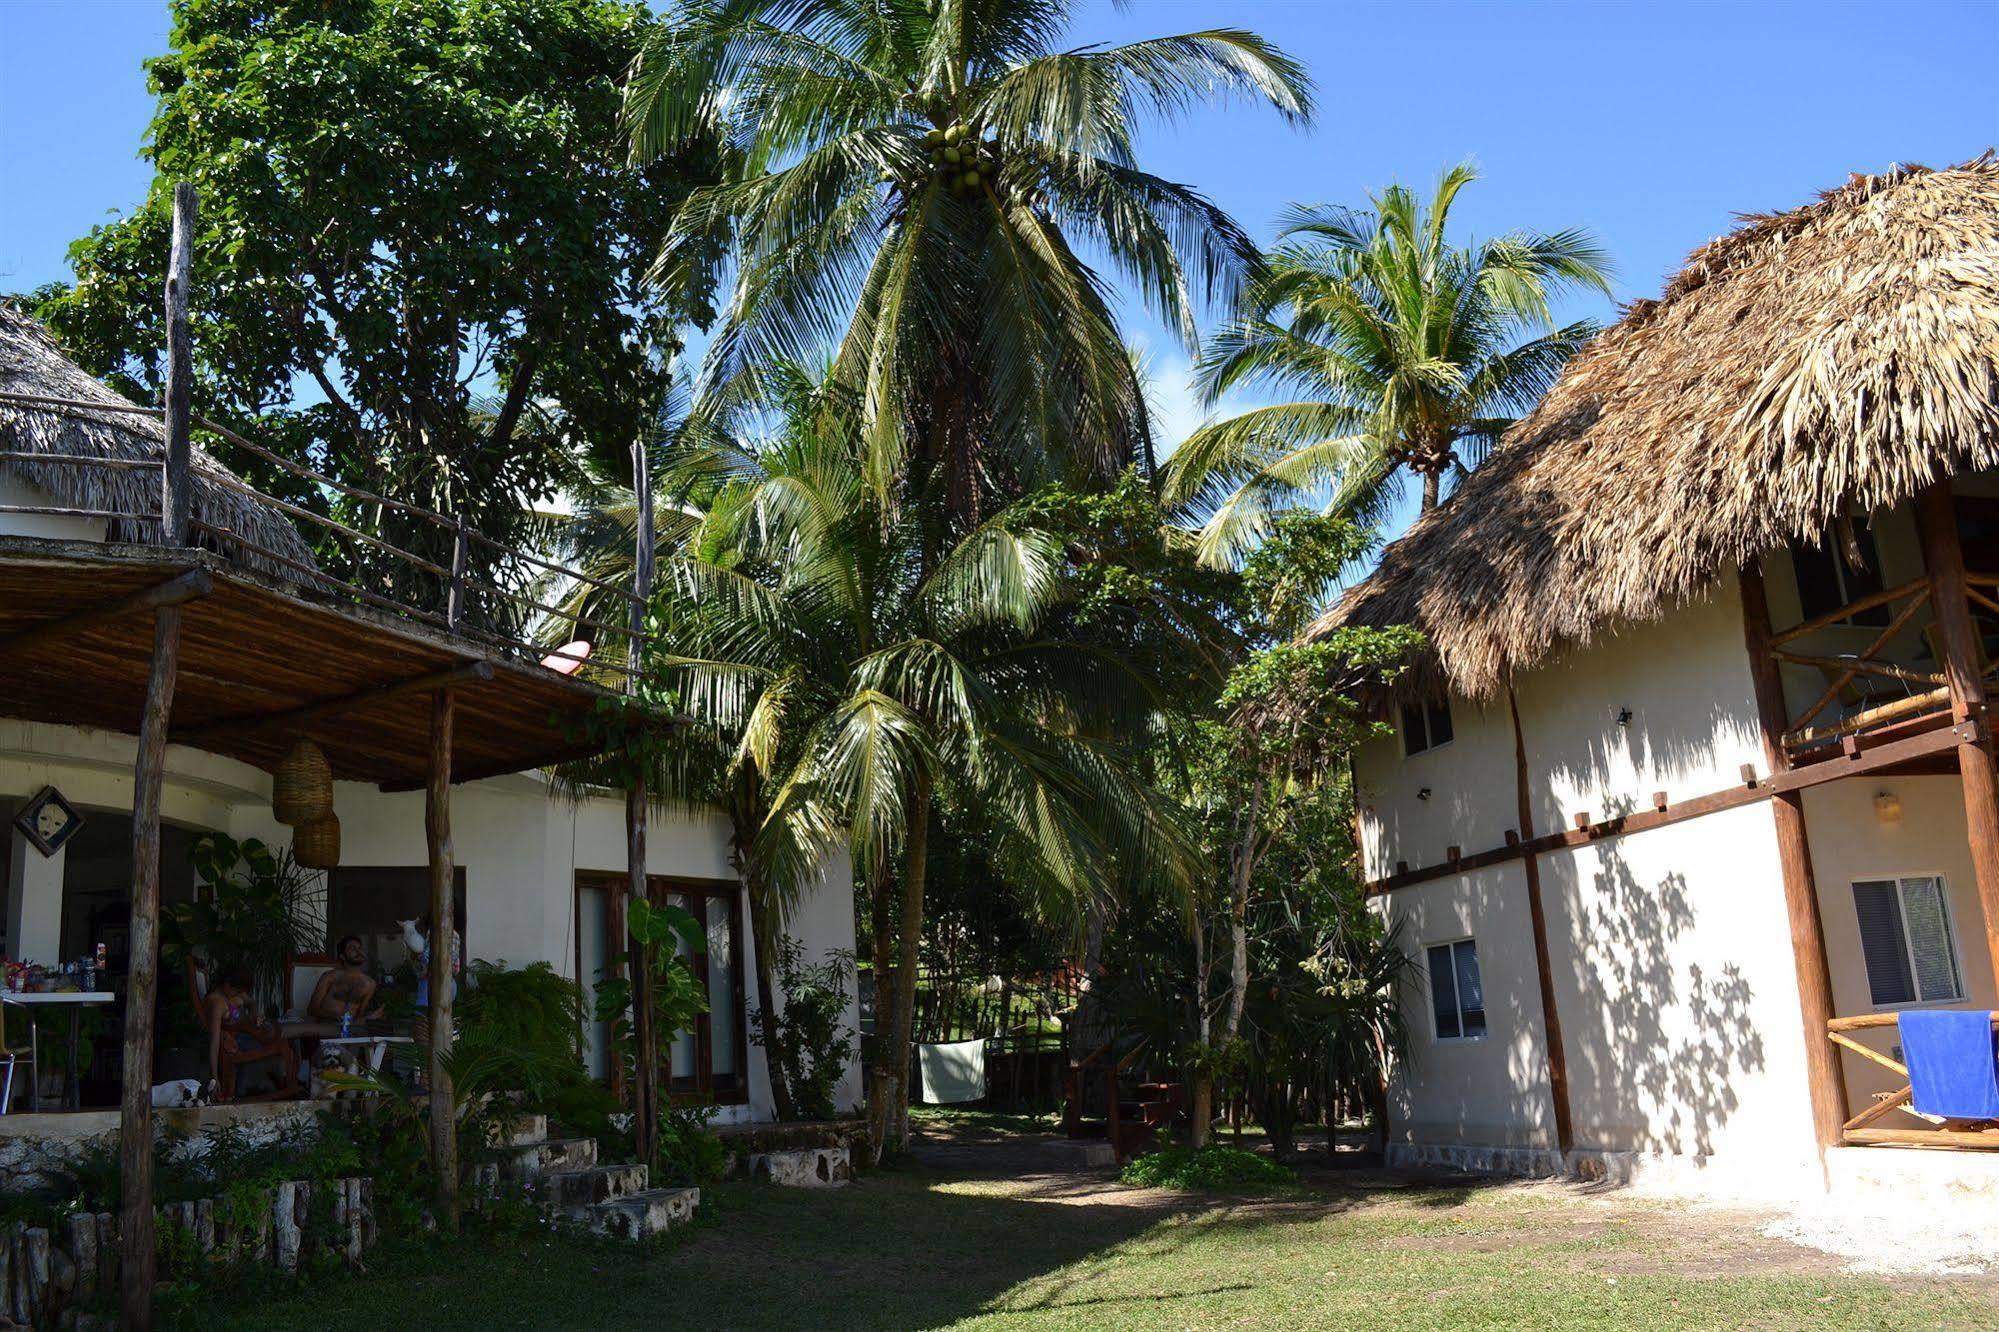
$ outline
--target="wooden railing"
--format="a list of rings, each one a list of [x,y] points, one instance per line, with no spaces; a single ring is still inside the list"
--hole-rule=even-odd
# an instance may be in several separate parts
[[[1846,1121],[1841,1131],[1847,1145],[1909,1145],[1967,1149],[1999,1150],[1999,1125],[1980,1128],[1947,1128],[1915,1112],[1907,1064],[1864,1043],[1856,1034],[1897,1030],[1898,1016],[1892,1012],[1834,1019],[1828,1022],[1828,1038],[1833,1044],[1889,1071],[1904,1082],[1899,1089],[1879,1094],[1870,1105]],[[1896,1120],[1893,1127],[1878,1126],[1892,1117]],[[1995,1015],[1995,1026],[1999,1026],[1999,1015]]]
[[[221,424],[196,415],[193,424],[214,438],[316,489],[439,532],[435,558],[296,502],[265,493],[233,474],[216,469],[197,472],[198,478],[287,516],[297,528],[338,546],[354,576],[348,579],[255,541],[248,535],[195,518],[189,526],[219,553],[255,556],[255,563],[283,570],[301,586],[451,633],[465,635],[511,655],[537,662],[568,655],[559,650],[573,639],[592,641],[588,669],[630,677],[632,656],[604,650],[633,640],[632,627],[588,613],[584,601],[614,604],[624,617],[644,618],[645,600],[630,585],[623,586],[489,537],[463,519],[372,492],[290,459]],[[162,471],[165,461],[6,449],[0,461],[124,471]],[[162,514],[54,505],[0,504],[0,513],[138,523],[158,532]],[[161,408],[6,392],[0,401],[62,412],[162,416]]]
[[[1790,719],[1782,740],[1794,758],[1833,748],[1847,739],[1899,725],[1920,727],[1927,718],[1949,719],[1950,694],[1941,663],[1915,665],[1921,654],[1906,653],[1897,661],[1892,650],[1912,633],[1926,633],[1935,620],[1931,614],[1932,581],[1927,575],[1854,600],[1770,635],[1769,654],[1782,665],[1817,669],[1825,676],[1824,688]],[[1837,626],[1853,626],[1858,616],[1886,607],[1893,611],[1859,652],[1812,651],[1805,641]],[[1833,720],[1825,716],[1862,675],[1900,684],[1901,696],[1865,704]],[[1967,599],[1975,613],[1999,614],[1999,573],[1968,571],[1965,575]],[[1992,662],[1986,662],[1985,675],[1989,684],[1999,677]]]

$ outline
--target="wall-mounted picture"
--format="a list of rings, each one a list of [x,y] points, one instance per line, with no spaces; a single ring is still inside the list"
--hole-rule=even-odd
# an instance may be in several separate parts
[[[83,824],[83,818],[54,786],[46,786],[15,815],[15,825],[45,857],[53,856]]]

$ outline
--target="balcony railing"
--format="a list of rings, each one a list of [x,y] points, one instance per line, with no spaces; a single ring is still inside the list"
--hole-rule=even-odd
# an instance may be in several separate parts
[[[1841,1132],[1846,1145],[1890,1145],[1999,1150],[1999,1123],[1984,1121],[1937,1121],[1913,1109],[1913,1090],[1907,1065],[1892,1055],[1867,1045],[1860,1036],[1896,1031],[1899,1017],[1892,1012],[1833,1019],[1828,1023],[1828,1039],[1837,1046],[1889,1071],[1904,1083],[1899,1089],[1878,1094],[1870,1105],[1846,1121]]]
[[[576,670],[562,648],[573,640],[629,645],[633,638],[629,616],[643,622],[646,599],[635,590],[489,537],[463,519],[365,490],[281,455],[219,423],[195,415],[192,423],[210,436],[308,485],[373,510],[402,518],[411,531],[434,530],[436,550],[435,558],[295,502],[265,493],[227,470],[199,469],[200,481],[229,490],[288,517],[310,544],[339,549],[346,578],[197,516],[189,527],[223,558],[246,555],[264,567],[281,569],[307,591],[364,605],[422,625],[467,637],[525,660]],[[0,452],[0,462],[162,473],[164,460],[12,450]],[[157,533],[163,517],[159,507],[150,512],[40,504],[0,504],[0,513],[142,524]],[[15,393],[0,393],[6,402],[67,412],[162,417],[161,408]],[[628,677],[633,669],[616,654],[593,649],[587,656],[589,669]],[[628,618],[622,625],[603,619],[606,607]]]

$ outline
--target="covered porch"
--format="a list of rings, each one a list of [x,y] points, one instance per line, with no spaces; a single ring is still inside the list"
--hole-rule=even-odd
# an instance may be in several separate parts
[[[1999,483],[1982,473],[1934,484],[1903,506],[1837,521],[1816,546],[1796,545],[1743,571],[1742,598],[1765,749],[1776,790],[1772,797],[1806,1026],[1808,1068],[1820,1146],[1999,1150],[1999,1120],[1977,1099],[1942,1107],[1984,1109],[1985,1115],[1937,1113],[1936,1068],[1909,1064],[1939,1056],[1905,1052],[1903,1016],[1962,1011],[1981,1030],[1987,1081],[1992,1079],[1991,1010],[1999,1007],[1999,783],[1995,785],[1988,694],[1999,674]]]

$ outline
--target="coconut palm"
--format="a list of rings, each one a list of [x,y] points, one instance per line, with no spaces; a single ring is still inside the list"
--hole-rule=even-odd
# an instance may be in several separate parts
[[[775,882],[804,883],[825,848],[844,839],[874,902],[877,977],[896,977],[893,993],[883,989],[877,1144],[900,1133],[932,819],[975,809],[993,859],[1042,915],[1075,927],[1090,894],[1119,874],[1185,875],[1192,863],[1163,802],[1132,778],[1103,737],[1119,704],[1138,712],[1138,683],[1107,655],[1043,633],[1064,594],[1062,541],[1001,509],[937,552],[925,548],[933,528],[906,504],[882,501],[868,479],[859,394],[786,371],[789,408],[781,435],[754,448],[707,438],[678,448],[674,475],[719,484],[687,546],[664,570],[673,588],[660,612],[674,654],[659,663],[687,712],[729,738],[733,770],[754,774],[765,817],[748,854]]]
[[[1251,32],[1222,28],[1119,46],[1056,50],[1074,0],[694,0],[678,23],[641,54],[628,85],[627,116],[635,157],[648,161],[712,131],[741,168],[735,181],[694,193],[673,227],[654,274],[668,285],[699,279],[724,236],[734,237],[739,277],[708,357],[707,392],[754,396],[760,369],[835,354],[842,379],[858,387],[870,482],[880,494],[910,478],[949,497],[943,512],[962,531],[993,499],[1053,477],[1111,475],[1131,461],[1151,462],[1145,407],[1099,273],[1083,253],[1102,256],[1193,349],[1198,301],[1233,302],[1259,261],[1245,233],[1198,192],[1142,170],[1133,143],[1136,122],[1235,97],[1264,101],[1296,124],[1310,117],[1310,86],[1300,66]]]
[[[1583,231],[1519,232],[1458,247],[1446,236],[1450,212],[1460,191],[1478,177],[1469,165],[1449,169],[1427,203],[1399,184],[1372,197],[1373,210],[1318,206],[1292,210],[1264,274],[1247,289],[1240,315],[1209,339],[1196,376],[1209,405],[1231,390],[1252,385],[1300,396],[1205,426],[1189,437],[1165,467],[1165,498],[1202,516],[1202,556],[1218,564],[1238,558],[1264,536],[1276,511],[1328,494],[1327,509],[1376,526],[1402,494],[1405,473],[1420,477],[1425,512],[1482,460],[1500,436],[1550,385],[1561,368],[1597,329],[1587,320],[1556,327],[1549,302],[1558,293],[1579,288],[1609,293],[1610,266],[1602,249]]]

